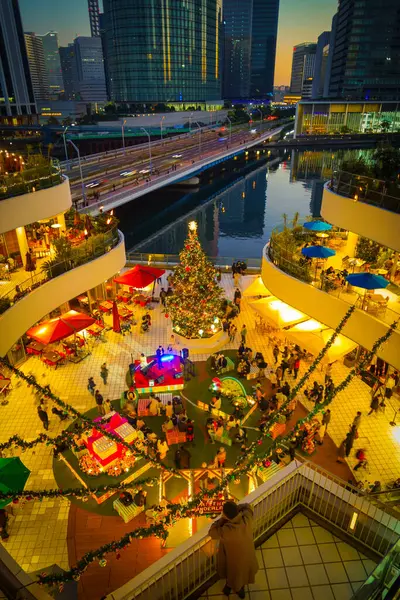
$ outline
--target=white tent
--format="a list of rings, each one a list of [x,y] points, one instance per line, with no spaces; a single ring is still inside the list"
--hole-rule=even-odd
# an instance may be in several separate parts
[[[267,319],[276,326],[282,328],[299,322],[307,319],[307,315],[290,306],[273,296],[271,297],[265,298],[249,303],[263,318]]]
[[[271,296],[271,294],[264,284],[260,276],[257,276],[244,291],[243,294],[244,297],[269,296]]]
[[[312,355],[316,356],[325,346],[335,331],[316,321],[310,319],[291,328],[285,331],[285,336],[291,341],[298,345],[303,349],[307,349]],[[322,360],[323,364],[331,363],[341,358],[358,345],[343,335],[339,334],[335,339],[334,343],[329,349]]]

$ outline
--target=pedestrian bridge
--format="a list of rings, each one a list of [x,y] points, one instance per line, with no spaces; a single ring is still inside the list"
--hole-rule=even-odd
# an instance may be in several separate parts
[[[102,196],[101,199],[87,207],[81,209],[81,212],[88,212],[94,215],[98,213],[101,206],[105,210],[110,210],[136,199],[148,193],[156,190],[168,185],[182,181],[197,175],[209,168],[212,167],[243,153],[252,148],[263,143],[280,134],[285,125],[284,125],[254,136],[254,138],[247,141],[232,142],[228,144],[228,148],[221,150],[205,152],[200,159],[194,160],[175,171],[164,173],[157,176],[153,176],[149,181],[144,183],[138,187],[134,187]]]

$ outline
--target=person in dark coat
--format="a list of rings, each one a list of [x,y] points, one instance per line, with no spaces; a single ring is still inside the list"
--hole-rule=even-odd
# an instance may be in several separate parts
[[[177,469],[189,469],[190,467],[190,463],[191,455],[189,451],[182,446],[180,448],[176,450],[175,455],[175,464]]]
[[[351,430],[347,435],[345,441],[345,455],[347,458],[350,454],[353,447],[355,436],[355,431]]]
[[[45,430],[48,430],[49,426],[49,422],[48,415],[43,406],[41,405],[39,405],[37,409],[38,413],[38,415],[43,424]]]
[[[375,395],[372,399],[370,406],[371,409],[367,416],[370,416],[373,412],[377,413],[379,408],[379,400],[377,395]]]
[[[245,598],[245,586],[254,583],[256,574],[259,568],[255,551],[253,536],[253,510],[249,504],[237,505],[234,501],[229,501],[224,504],[222,517],[211,525],[209,532],[210,538],[219,540],[219,545],[217,559],[217,569],[219,577],[227,580],[223,592],[227,597],[233,590],[241,599]]]
[[[322,425],[325,425],[327,430],[327,428],[331,419],[331,413],[330,409],[327,409],[324,414],[322,420]]]

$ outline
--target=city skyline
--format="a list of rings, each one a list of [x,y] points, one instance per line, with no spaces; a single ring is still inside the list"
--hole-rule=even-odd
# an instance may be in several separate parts
[[[330,30],[332,18],[337,8],[337,0],[280,0],[276,63],[274,85],[289,85],[290,79],[293,46],[306,41],[316,42],[319,34],[325,30]],[[51,30],[57,31],[59,35],[59,45],[64,46],[72,42],[76,36],[90,36],[90,29],[88,11],[86,0],[70,0],[67,4],[59,0],[39,0],[33,5],[31,0],[19,0],[24,30],[29,31],[42,35]]]

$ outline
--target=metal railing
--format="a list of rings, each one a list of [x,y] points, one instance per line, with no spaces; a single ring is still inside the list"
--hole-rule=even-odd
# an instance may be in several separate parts
[[[52,187],[61,183],[63,179],[59,162],[53,159],[46,165],[40,165],[36,167],[28,169],[18,172],[5,175],[0,175],[0,200],[25,194],[34,192],[43,189]]]
[[[372,553],[377,557],[383,557],[400,538],[400,523],[383,504],[378,506],[370,503],[367,495],[314,464],[293,461],[242,501],[251,504],[254,510],[253,533],[256,546],[269,536],[273,529],[286,521],[294,511],[305,509],[327,524],[327,528],[333,529],[336,535],[342,533],[345,539],[363,546],[367,555]],[[204,528],[126,584],[108,596],[108,600],[183,600],[202,588],[206,588],[216,574],[216,562],[215,543],[208,535],[208,529]]]
[[[126,256],[127,264],[143,264],[171,268],[180,263],[179,254],[163,254],[153,253],[127,252]],[[232,263],[238,260],[242,260],[247,264],[247,268],[253,270],[261,271],[261,258],[241,258],[240,256],[234,257],[208,257],[208,258],[214,265],[214,266],[222,269],[226,272],[230,271]]]
[[[392,324],[395,320],[400,318],[400,313],[393,310],[385,305],[376,305],[376,309],[367,310],[368,304],[363,296],[355,292],[349,293],[347,285],[337,285],[328,277],[324,274],[321,276],[316,276],[316,271],[315,266],[306,263],[301,253],[299,248],[289,250],[280,244],[277,237],[272,233],[267,249],[267,254],[272,263],[284,272],[306,283],[310,284],[315,288],[330,294],[342,300],[351,305],[355,304],[360,310],[364,310],[370,315],[387,324]]]
[[[392,182],[387,182],[362,175],[355,174],[344,171],[338,171],[333,173],[331,181],[327,183],[328,188],[340,195],[345,196],[357,201],[373,205],[395,213],[400,213],[400,190],[397,184]]]
[[[11,289],[0,297],[0,314],[4,313],[10,307],[36,289],[49,281],[61,275],[85,264],[107,253],[120,242],[120,238],[117,225],[104,234],[100,234],[93,239],[93,243],[90,243],[91,238],[80,246],[75,247],[76,252],[68,259],[53,264],[50,258],[47,265],[45,263],[41,265],[42,269],[40,273],[34,273],[28,278]]]

